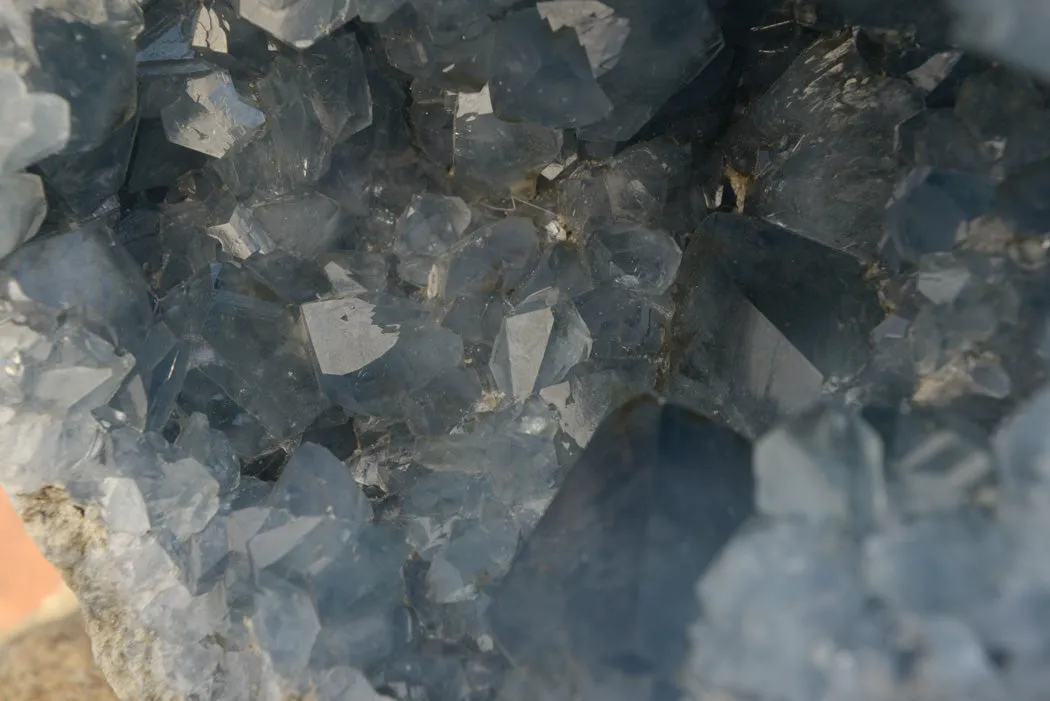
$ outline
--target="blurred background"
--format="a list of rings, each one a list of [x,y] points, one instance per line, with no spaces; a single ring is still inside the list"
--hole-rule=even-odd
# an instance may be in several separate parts
[[[94,664],[75,597],[64,585],[60,575],[43,557],[25,531],[6,494],[0,488],[0,701],[115,701],[115,697]]]

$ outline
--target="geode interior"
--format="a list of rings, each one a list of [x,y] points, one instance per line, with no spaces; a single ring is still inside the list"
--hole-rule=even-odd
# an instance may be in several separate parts
[[[1050,286],[1050,10],[1031,0],[0,0],[0,378],[0,478],[43,548],[80,596],[99,665],[126,701],[1042,701],[1050,682],[1050,403],[1047,310]]]

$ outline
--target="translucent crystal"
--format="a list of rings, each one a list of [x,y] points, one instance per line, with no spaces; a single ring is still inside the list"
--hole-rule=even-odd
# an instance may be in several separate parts
[[[161,302],[163,313],[175,331],[199,349],[196,355],[198,370],[206,381],[216,386],[264,426],[272,437],[278,439],[304,429],[320,412],[324,402],[319,391],[306,340],[289,310],[281,304],[273,291],[236,266],[214,264],[166,296]]]
[[[195,56],[191,46],[191,35],[194,24],[191,17],[159,7],[153,7],[153,12],[145,13],[143,31],[138,38],[139,49],[135,58],[140,75],[149,73],[153,70],[177,70],[181,68],[180,63],[192,60]]]
[[[995,596],[1000,574],[1006,566],[1009,549],[1004,533],[979,512],[964,511],[959,513],[930,517],[897,527],[868,540],[864,554],[864,573],[869,587],[887,600],[906,610],[925,615],[955,615],[974,620],[981,615],[981,608]]]
[[[447,545],[430,563],[427,579],[429,598],[436,603],[443,604],[454,603],[477,598],[479,588],[491,577],[499,577],[507,571],[517,546],[519,531],[513,522],[508,519],[491,518],[480,522],[460,521],[453,528]]]
[[[257,253],[267,253],[275,249],[275,245],[264,229],[256,224],[252,210],[236,203],[228,215],[228,221],[207,227],[207,234],[218,241],[223,250],[232,257],[243,260],[248,258]]]
[[[580,169],[558,183],[557,196],[558,211],[574,231],[584,235],[595,229],[630,222],[646,227],[657,228],[671,224],[664,216],[675,195],[680,181],[688,166],[687,154],[677,145],[661,141],[633,145],[607,162]]]
[[[0,176],[0,207],[5,213],[0,230],[0,259],[12,252],[16,247],[35,236],[41,225],[46,214],[46,205],[43,184],[38,176],[25,173]]]
[[[600,2],[583,2],[569,3],[548,1],[537,3],[537,10],[555,32],[564,27],[571,27],[575,32],[586,53],[595,76],[600,76],[613,68],[619,59],[624,44],[630,33],[630,22],[626,18],[618,17],[612,8]]]
[[[579,314],[571,304],[562,302],[551,306],[530,306],[505,316],[493,348],[490,366],[497,388],[511,400],[523,399],[548,386],[560,382],[575,365],[588,357],[591,347],[590,334]]]
[[[658,295],[666,291],[674,280],[681,258],[681,250],[671,237],[664,232],[631,226],[618,226],[600,230],[592,233],[588,248],[596,280],[612,281],[624,287],[641,293]]]
[[[563,29],[566,23],[557,22],[557,16],[552,14],[560,3],[541,3],[538,7],[518,11],[503,19],[499,26],[497,40],[500,50],[491,81],[491,89],[494,111],[500,118],[512,121],[526,121],[558,128],[569,128],[591,124],[608,115],[613,106],[595,80],[594,69],[575,31]],[[595,54],[600,57],[603,49],[595,43]],[[624,22],[609,28],[622,30]],[[617,52],[606,61],[616,61]],[[544,21],[544,12],[550,20],[550,24]]]
[[[134,109],[136,94],[136,36],[142,28],[142,11],[137,3],[127,0],[111,0],[105,4],[52,2],[18,7],[14,13],[26,13],[19,21],[24,23],[30,41],[27,47],[33,69],[26,74],[33,88],[51,93],[67,100],[69,113],[68,152],[78,152],[93,149],[103,142],[111,130],[126,122]],[[59,132],[55,127],[64,124],[66,109],[51,97],[38,123],[43,137],[54,144]]]
[[[651,363],[643,361],[625,363],[606,368],[597,368],[585,362],[572,370],[568,382],[550,386],[540,391],[540,396],[557,407],[562,429],[581,446],[586,446],[593,434],[607,414],[625,404],[633,397],[651,390],[655,381],[655,369]]]
[[[513,289],[536,262],[539,254],[539,238],[532,222],[523,218],[507,218],[476,230],[437,259],[431,272],[428,284],[428,296],[452,299],[460,295],[474,295],[496,291]]]
[[[699,74],[722,48],[722,33],[706,2],[693,3],[684,9],[672,0],[654,2],[626,1],[603,3],[616,11],[611,18],[604,9],[596,8],[596,13],[606,16],[589,27],[582,23],[576,23],[575,33],[589,56],[608,55],[614,51],[626,26],[629,30],[617,60],[610,66],[607,58],[595,72],[602,90],[613,105],[613,112],[600,121],[581,129],[581,137],[588,140],[611,142],[629,140],[651,119],[670,97]],[[546,11],[549,23],[553,16]]]
[[[1035,0],[1011,0],[1005,3],[990,3],[985,0],[953,0],[949,4],[955,14],[954,35],[961,44],[1023,67],[1044,76],[1050,74],[1050,59],[1034,28],[1047,21],[1047,11],[1045,6]]]
[[[492,605],[494,634],[514,665],[555,699],[568,689],[608,690],[606,698],[626,698],[621,686],[628,682],[640,694],[630,698],[659,698],[655,690],[675,688],[679,666],[687,655],[687,625],[698,613],[692,592],[696,580],[750,510],[751,488],[747,442],[680,409],[642,399],[609,417],[566,479],[558,495],[519,552]],[[659,497],[650,485],[661,484]]]
[[[254,611],[252,617],[252,629],[258,641],[259,647],[268,654],[274,666],[279,670],[288,672],[304,668],[309,660],[310,652],[320,630],[316,611],[308,593],[289,582],[270,576],[265,581],[254,601]]]
[[[754,106],[739,136],[740,153],[767,151],[773,162],[759,172],[753,156],[739,167],[758,177],[746,192],[743,209],[800,234],[863,259],[871,259],[879,239],[884,204],[892,191],[896,166],[892,157],[895,126],[921,109],[919,92],[907,82],[870,75],[852,38],[837,37],[820,40],[803,52],[769,91]]]
[[[398,274],[404,280],[425,288],[434,260],[457,242],[472,220],[470,210],[460,198],[431,195],[419,195],[413,198],[409,206],[402,214],[395,229],[396,238],[393,249],[399,260]]]
[[[678,365],[678,372],[695,383],[704,396],[702,403],[741,416],[752,431],[762,432],[769,427],[775,416],[795,413],[810,405],[822,394],[823,375],[791,342],[783,333],[742,294],[722,267],[708,253],[708,249],[701,244],[689,246],[684,255],[678,282],[680,293],[672,329],[676,351],[671,357]]]
[[[491,74],[495,48],[495,25],[488,17],[507,9],[512,3],[507,0],[457,0],[440,3],[407,2],[395,0],[394,5],[400,5],[399,9],[383,21],[379,28],[388,60],[397,69],[416,77],[431,80],[450,88],[476,90],[486,83]]]
[[[393,418],[402,417],[406,409],[405,399],[406,395],[423,387],[442,373],[460,365],[463,359],[463,343],[461,337],[446,329],[434,325],[426,324],[400,330],[395,343],[385,352],[363,366],[340,373],[332,372],[322,375],[321,381],[327,395],[349,411]],[[372,353],[385,346],[390,340],[371,333],[373,337],[367,350]],[[335,354],[332,370],[342,370],[351,366],[337,364],[342,358]]]
[[[897,128],[897,150],[904,164],[913,168],[929,168],[958,171],[978,174],[991,172],[993,157],[989,151],[956,115],[952,109],[943,108],[926,110],[903,122]]]
[[[158,474],[147,476],[140,482],[153,525],[168,530],[177,537],[187,537],[201,532],[218,511],[218,483],[208,470],[195,460],[188,458],[171,463],[162,462]]]
[[[300,49],[309,47],[327,34],[354,18],[358,10],[357,2],[353,0],[269,0],[247,0],[240,5],[239,11],[242,17],[270,33],[276,38]]]
[[[20,76],[15,71],[5,68],[0,70],[0,93],[3,97],[4,106],[0,116],[8,127],[8,135],[0,145],[0,173],[12,173],[62,150],[70,136],[70,105],[60,97],[48,93],[30,92]]]
[[[1044,494],[1042,487],[1050,478],[1050,461],[1046,460],[1050,452],[1047,433],[1042,429],[1042,418],[1050,408],[1050,395],[1044,391],[1038,394],[1005,422],[997,432],[994,439],[995,451],[1005,484],[1015,497],[1025,499]]]
[[[951,510],[978,503],[990,493],[995,481],[995,464],[986,434],[978,427],[963,421],[917,411],[901,415],[896,424],[892,443],[887,443],[888,478],[898,491],[892,495],[891,504],[907,513],[930,513]]]
[[[988,179],[959,173],[922,169],[912,173],[900,187],[886,213],[887,234],[902,257],[913,260],[926,253],[951,250],[961,225],[983,213],[990,207],[994,186]]]
[[[335,247],[343,221],[341,212],[336,202],[318,193],[313,193],[305,195],[281,198],[255,205],[251,211],[252,221],[276,247],[308,259],[315,258],[321,253]]]
[[[562,145],[562,133],[557,130],[524,122],[503,121],[494,115],[488,88],[478,93],[459,93],[454,114],[452,159],[456,175],[475,186],[490,191],[528,191],[539,172],[559,156]]]
[[[185,148],[169,142],[161,119],[142,119],[136,137],[136,147],[131,156],[125,186],[129,192],[140,193],[154,188],[165,187],[171,182],[185,173],[203,167],[208,158],[202,153]]]
[[[703,576],[696,590],[704,616],[690,631],[691,649],[683,672],[685,688],[697,696],[722,690],[765,698],[780,697],[797,701],[820,695],[825,683],[821,653],[839,653],[838,641],[827,634],[834,629],[845,637],[851,625],[863,625],[865,598],[855,551],[840,538],[806,523],[784,522],[750,529],[733,540]]]
[[[185,92],[176,102],[161,111],[166,135],[171,142],[206,154],[216,158],[221,158],[231,151],[239,148],[257,136],[265,123],[265,115],[239,96],[229,73],[225,71],[218,71],[207,75],[189,79],[186,84]]]
[[[335,292],[341,296],[357,295],[366,292],[381,292],[385,290],[389,273],[389,261],[384,255],[367,251],[336,251],[323,256],[322,261],[324,270]]]
[[[16,284],[20,294],[52,308],[75,310],[100,331],[123,346],[136,350],[151,325],[152,313],[145,284],[139,272],[123,250],[116,246],[104,226],[91,223],[79,229],[60,235],[32,241],[7,258],[0,267],[0,277]]]
[[[352,33],[326,40],[311,50],[290,56],[277,56],[269,66],[265,76],[254,84],[259,107],[266,115],[266,131],[261,137],[239,151],[233,152],[213,165],[235,195],[248,195],[256,191],[267,196],[282,195],[298,191],[316,183],[328,171],[335,143],[367,127],[372,117],[369,84],[360,48]]]
[[[397,331],[385,329],[372,321],[376,306],[364,299],[352,297],[315,302],[303,305],[302,312],[318,367],[322,374],[341,375],[358,371],[382,356],[394,346],[398,339]]]
[[[754,465],[757,484],[756,498],[758,510],[767,515],[777,517],[795,516],[814,521],[832,521],[863,529],[886,517],[887,499],[883,465],[883,444],[877,433],[860,418],[840,409],[818,405],[764,436],[755,446]]]
[[[818,244],[804,237],[754,218],[726,213],[714,213],[704,220],[690,241],[691,251],[700,256],[716,256],[732,280],[749,301],[820,371],[830,377],[850,377],[870,361],[869,337],[875,325],[883,320],[884,312],[864,271],[851,255]]]
[[[472,414],[482,399],[483,389],[477,370],[467,367],[455,367],[440,374],[421,388],[408,394],[406,410],[408,424],[414,432],[420,435],[448,434],[463,418]]]
[[[297,516],[319,516],[327,514],[355,523],[361,523],[371,520],[372,510],[368,500],[357,486],[347,468],[327,450],[315,444],[305,443],[298,448],[284,469],[269,498],[269,504],[285,509]]]
[[[150,522],[146,504],[141,491],[135,481],[129,478],[109,477],[104,480],[101,489],[100,505],[103,511],[103,516],[109,528],[115,532],[137,535],[144,535],[150,530]]]
[[[93,149],[81,152],[66,151],[46,158],[36,166],[47,184],[59,196],[55,199],[81,218],[90,219],[100,207],[104,208],[107,199],[113,197],[125,180],[135,142],[139,120],[133,116],[115,128]]]
[[[657,353],[663,340],[667,323],[666,308],[643,296],[619,286],[607,285],[586,293],[575,299],[574,303],[589,332],[593,342],[592,349],[594,357],[609,359],[630,359]]]
[[[557,418],[544,403],[534,399],[508,405],[495,412],[481,415],[449,435],[420,441],[418,458],[421,464],[434,471],[464,473],[473,477],[464,500],[442,503],[440,513],[422,512],[423,516],[440,516],[446,520],[450,516],[480,517],[485,503],[484,495],[491,493],[503,510],[508,511],[522,529],[531,528],[550,502],[562,473],[562,460],[556,447],[558,427]],[[447,489],[463,489],[461,480],[438,480],[427,487],[440,498],[447,499]],[[412,494],[427,494],[420,501],[430,504],[436,496],[411,488]]]
[[[594,289],[595,285],[594,277],[584,257],[584,252],[577,247],[558,243],[544,249],[536,266],[529,276],[512,292],[509,299],[514,305],[531,300],[561,295],[572,298],[580,296]]]

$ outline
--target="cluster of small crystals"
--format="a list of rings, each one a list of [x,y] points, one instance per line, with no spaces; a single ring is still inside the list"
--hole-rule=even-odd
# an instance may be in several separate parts
[[[1037,29],[1047,10],[1036,0],[813,4],[802,0],[540,0],[0,0],[0,357],[0,480],[11,495],[36,502],[58,491],[106,533],[70,560],[75,578],[120,599],[118,619],[127,638],[119,693],[128,699],[427,701],[769,700],[1038,700],[1050,682],[1050,552],[1041,535],[1050,501],[1050,395],[1042,387],[1050,350],[1046,319],[1050,162],[1050,56]],[[754,440],[755,514],[725,546],[684,602],[655,596],[676,573],[698,570],[658,495],[686,505],[697,482],[659,464],[678,449],[624,421],[625,445],[653,447],[653,457],[588,443],[613,408],[653,390]],[[552,533],[581,539],[572,556],[619,598],[593,601],[541,551]],[[681,669],[626,649],[673,627],[653,650],[688,638]],[[540,610],[523,573],[533,565],[573,615]],[[712,480],[740,452],[705,450],[700,432],[692,438]],[[562,656],[556,674],[516,643],[527,638]],[[625,523],[641,523],[628,556],[613,557]],[[631,498],[623,483],[644,491],[628,519],[606,519]],[[600,608],[607,639],[575,628]],[[610,485],[601,460],[626,462]]]

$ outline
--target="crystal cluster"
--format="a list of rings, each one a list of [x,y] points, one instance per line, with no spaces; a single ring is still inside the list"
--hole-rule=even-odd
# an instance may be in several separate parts
[[[1047,281],[1050,245],[1050,57],[1039,32],[1047,11],[1037,2],[562,0],[0,0],[0,251],[0,481],[81,599],[98,662],[121,699],[431,701],[895,701],[1043,699],[1050,677],[1050,572],[1042,536],[1050,506]]]

